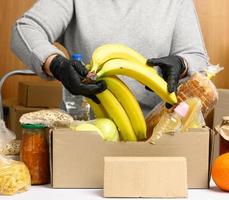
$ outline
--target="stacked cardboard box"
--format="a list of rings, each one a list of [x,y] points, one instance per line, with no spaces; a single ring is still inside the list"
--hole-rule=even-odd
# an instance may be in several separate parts
[[[37,111],[42,109],[53,108],[59,108],[61,103],[62,97],[62,88],[60,84],[56,82],[52,81],[45,81],[33,82],[25,81],[23,82],[19,82],[18,91],[18,98],[8,99],[3,101],[4,112],[6,124],[9,129],[15,132],[17,139],[20,139],[22,131],[19,121],[20,117],[24,114],[30,112]]]

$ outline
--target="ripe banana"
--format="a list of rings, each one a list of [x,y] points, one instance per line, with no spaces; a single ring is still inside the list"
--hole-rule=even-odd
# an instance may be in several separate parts
[[[95,118],[107,118],[108,116],[108,115],[105,110],[104,107],[100,104],[95,103],[94,101],[88,98],[86,98],[86,100],[90,105],[92,109],[95,116]]]
[[[103,64],[109,60],[118,58],[123,59],[129,60],[135,62],[140,63],[143,65],[147,64],[146,63],[146,59],[140,54],[134,50],[124,45],[120,44],[106,44],[99,47],[93,52],[91,64],[92,65],[91,72],[95,72],[95,73],[100,69]]]
[[[116,77],[106,77],[101,79],[106,82],[108,90],[117,98],[117,99],[120,103],[126,112],[129,118],[133,128],[138,140],[142,140],[146,138],[146,123],[141,109],[135,97],[129,89],[126,85],[124,85],[126,84]]]
[[[101,70],[97,73],[97,77],[98,79],[104,77],[116,75],[125,75],[131,77],[135,79],[141,83],[147,86],[163,99],[164,101],[173,105],[173,104],[177,103],[177,99],[175,93],[169,93],[167,89],[167,84],[163,79],[163,78],[158,75],[153,68],[137,63],[122,59],[113,59],[111,60],[106,62],[103,66]]]
[[[107,89],[101,93],[97,94],[96,95],[105,109],[109,116],[115,123],[119,129],[121,138],[125,141],[137,141],[137,139],[133,129],[130,121],[125,111],[121,105],[111,92]]]

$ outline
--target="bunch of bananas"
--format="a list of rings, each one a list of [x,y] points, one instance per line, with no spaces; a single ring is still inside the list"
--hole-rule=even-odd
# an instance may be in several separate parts
[[[147,86],[163,99],[166,102],[173,104],[177,102],[175,93],[169,93],[167,90],[167,84],[157,73],[155,69],[146,65],[146,59],[136,51],[124,45],[118,44],[106,44],[99,47],[93,52],[92,59],[89,65],[87,66],[90,70],[88,75],[90,78],[94,76],[98,80],[104,80],[107,84],[107,90],[96,95],[99,100],[100,100],[101,104],[97,104],[89,99],[87,99],[91,106],[96,118],[102,118],[107,117],[113,120],[119,129],[121,139],[124,141],[134,141],[146,139],[146,123],[141,109],[135,97],[127,86],[116,75],[124,75],[132,78]]]

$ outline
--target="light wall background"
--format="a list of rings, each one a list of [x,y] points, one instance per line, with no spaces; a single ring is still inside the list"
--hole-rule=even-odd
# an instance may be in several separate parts
[[[228,21],[229,17],[229,0],[194,0],[196,6],[200,21],[204,38],[208,52],[210,57],[211,63],[215,64],[219,64],[226,69],[218,75],[214,80],[215,84],[220,88],[229,88],[229,25]],[[11,52],[10,47],[10,40],[11,30],[12,26],[17,18],[23,14],[36,0],[1,0],[0,3],[0,77],[6,73],[12,70],[18,69],[22,69],[26,68],[21,61],[18,60],[15,55]],[[3,88],[2,95],[3,93],[3,98],[13,97],[17,97],[17,85],[18,81],[25,80],[39,80],[39,77],[30,77],[16,76],[7,80]]]

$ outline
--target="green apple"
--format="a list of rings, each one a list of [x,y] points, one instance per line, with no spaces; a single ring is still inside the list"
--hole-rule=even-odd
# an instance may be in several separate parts
[[[79,125],[74,127],[72,125],[70,128],[76,131],[95,131],[104,139],[105,139],[103,134],[101,130],[94,125],[89,123],[83,123]]]
[[[105,118],[99,118],[92,121],[92,122],[96,127],[100,129],[104,136],[104,140],[109,141],[119,141],[119,134],[116,126],[112,120]]]
[[[89,121],[74,121],[70,126],[71,129],[77,131],[95,131],[106,141],[111,141],[115,142],[120,140],[119,138],[119,134],[116,126],[112,120],[105,118],[100,118],[98,119],[97,119]]]

